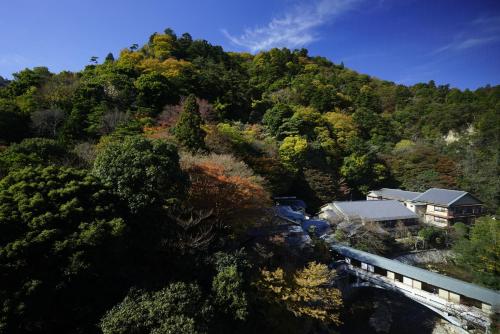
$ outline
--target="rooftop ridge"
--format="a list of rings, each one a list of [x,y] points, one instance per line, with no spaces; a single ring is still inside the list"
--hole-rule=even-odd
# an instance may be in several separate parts
[[[465,192],[464,192],[456,198],[451,201],[447,204],[448,206],[452,204],[469,193]]]

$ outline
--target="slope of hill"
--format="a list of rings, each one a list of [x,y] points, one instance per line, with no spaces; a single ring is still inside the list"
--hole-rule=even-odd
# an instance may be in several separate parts
[[[69,146],[82,142],[95,142],[104,136],[120,132],[147,133],[152,136],[167,136],[166,130],[176,119],[182,97],[192,93],[204,102],[203,112],[208,150],[237,155],[268,181],[275,195],[294,194],[305,198],[314,207],[328,200],[359,197],[369,189],[384,186],[397,186],[416,191],[431,187],[459,188],[472,192],[487,203],[489,209],[496,212],[498,200],[498,180],[497,176],[500,88],[487,86],[473,91],[461,91],[447,86],[436,86],[433,81],[408,87],[357,73],[321,57],[310,57],[306,50],[274,49],[254,55],[228,52],[203,40],[193,40],[188,33],[178,37],[169,28],[163,33],[154,33],[146,45],[139,48],[135,45],[122,51],[116,61],[110,53],[101,64],[94,63],[77,73],[63,72],[55,75],[42,67],[24,70],[14,75],[14,80],[0,90],[1,139],[6,144],[34,136],[55,138]]]
[[[152,35],[146,45],[123,49],[117,59],[110,53],[100,65],[96,57],[80,72],[51,73],[45,66],[21,71],[10,81],[0,82],[0,333],[230,333],[317,333],[338,329],[342,300],[338,291],[324,285],[331,280],[331,256],[322,240],[314,240],[308,249],[287,248],[284,225],[277,226],[269,209],[272,195],[294,195],[306,200],[310,211],[331,200],[362,198],[370,188],[395,187],[418,191],[431,187],[461,188],[481,198],[490,212],[498,211],[499,193],[498,167],[500,86],[462,91],[430,82],[407,87],[360,74],[320,57],[311,57],[306,50],[274,49],[256,54],[225,52],[221,47],[167,30]],[[496,285],[495,220],[487,219],[475,225],[470,243],[464,226],[457,232],[469,267]],[[476,249],[484,249],[484,262],[475,260]],[[249,230],[261,238],[249,240]]]

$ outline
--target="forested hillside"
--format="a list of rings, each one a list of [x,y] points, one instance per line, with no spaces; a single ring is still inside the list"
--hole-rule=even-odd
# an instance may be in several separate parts
[[[242,159],[258,174],[265,178],[274,194],[293,194],[306,198],[313,207],[328,200],[359,197],[369,189],[384,186],[397,186],[410,190],[422,190],[432,186],[463,189],[471,192],[486,202],[489,209],[495,211],[498,203],[498,162],[500,87],[487,86],[473,91],[462,91],[432,82],[408,86],[398,85],[355,72],[321,57],[310,57],[306,50],[273,49],[256,55],[228,52],[203,40],[193,40],[188,33],[178,37],[168,28],[163,34],[153,34],[145,46],[125,48],[116,59],[110,53],[99,65],[97,57],[91,59],[96,62],[77,73],[63,72],[55,75],[42,67],[24,70],[14,75],[14,79],[0,90],[1,138],[5,145],[19,142],[28,137],[43,137],[57,140],[69,152],[83,143],[95,144],[108,138],[143,133],[150,137],[170,137],[172,125],[177,119],[182,98],[192,93],[202,102],[202,119],[206,145],[200,148],[219,153],[231,153]],[[4,157],[2,161],[2,173],[6,174],[12,167],[12,161]]]
[[[306,50],[274,49],[256,54],[225,52],[221,47],[168,30],[151,35],[147,44],[123,49],[118,56],[91,57],[91,63],[79,72],[51,73],[45,66],[16,72],[11,81],[0,79],[0,247],[0,333],[92,332],[125,333],[190,333],[261,332],[306,333],[338,324],[339,297],[335,289],[321,290],[332,274],[325,265],[311,261],[322,251],[319,245],[306,254],[290,256],[279,239],[248,248],[247,229],[268,224],[272,196],[293,195],[305,200],[311,213],[327,201],[362,198],[370,188],[395,187],[417,191],[433,187],[467,190],[482,200],[490,213],[498,213],[499,189],[500,86],[465,91],[432,82],[405,86],[361,74],[321,57],[311,57]]]

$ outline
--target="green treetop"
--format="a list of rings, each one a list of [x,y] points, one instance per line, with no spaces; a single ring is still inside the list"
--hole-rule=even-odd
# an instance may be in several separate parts
[[[179,165],[179,158],[176,148],[171,144],[158,140],[149,140],[139,136],[135,137],[126,137],[123,141],[110,143],[97,155],[92,172],[105,183],[110,185],[114,192],[127,203],[133,213],[152,206],[165,204],[177,198],[182,194],[184,187],[184,177]]]
[[[199,110],[199,107],[195,96],[192,94],[185,99],[183,110],[177,123],[174,132],[176,137],[180,143],[191,151],[201,150],[205,149],[205,141],[204,143],[205,132],[201,127],[203,123]]]
[[[85,333],[95,317],[107,305],[106,297],[96,299],[94,293],[106,287],[107,297],[112,294],[110,273],[119,256],[117,243],[125,232],[125,223],[115,205],[116,198],[102,186],[98,180],[79,170],[51,166],[47,167],[30,167],[14,171],[0,181],[0,283],[0,333],[17,333],[36,332],[40,333],[81,331]]]

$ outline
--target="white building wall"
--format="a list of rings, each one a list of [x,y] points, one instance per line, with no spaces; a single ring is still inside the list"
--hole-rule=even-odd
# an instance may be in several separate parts
[[[410,278],[403,276],[403,283],[410,286],[413,286],[413,280]]]
[[[448,301],[449,299],[449,292],[446,290],[440,288],[439,290],[438,288],[438,293],[439,297],[440,297]]]

